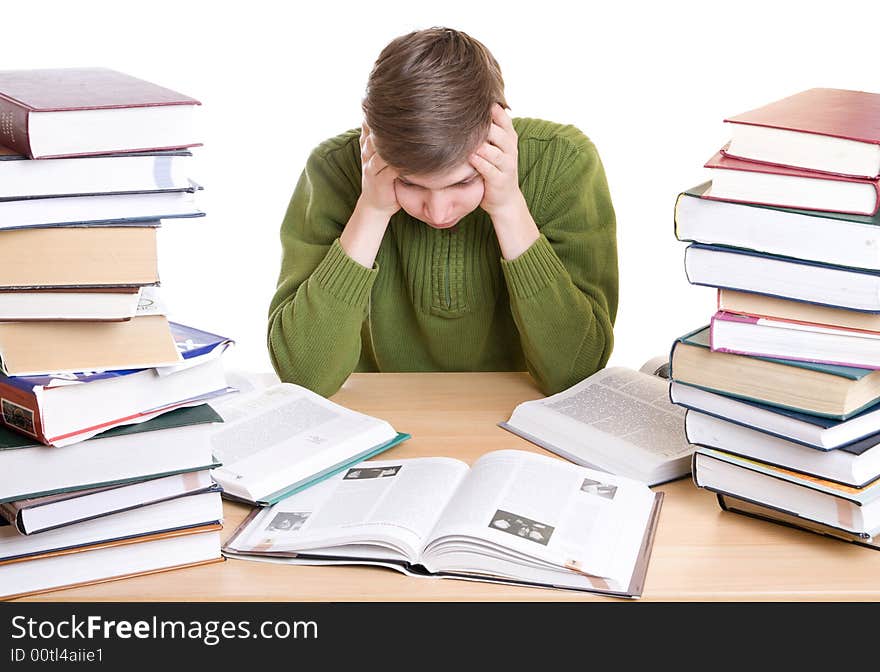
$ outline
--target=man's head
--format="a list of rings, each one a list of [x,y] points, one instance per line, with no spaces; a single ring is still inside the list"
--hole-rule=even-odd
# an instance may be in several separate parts
[[[400,206],[411,215],[436,228],[449,228],[479,205],[483,196],[483,180],[467,159],[486,139],[491,123],[491,108],[496,103],[506,107],[503,79],[497,62],[483,44],[462,32],[445,28],[430,28],[396,38],[383,49],[372,70],[363,102],[364,116],[378,154],[401,174],[395,186]]]
[[[468,157],[485,139],[491,123],[491,107],[496,102],[506,107],[503,79],[497,62],[483,44],[463,32],[445,28],[433,28],[414,32],[397,38],[383,49],[370,75],[363,105],[365,120],[372,133],[376,149],[383,159],[403,174],[427,175],[446,171],[467,162]]]

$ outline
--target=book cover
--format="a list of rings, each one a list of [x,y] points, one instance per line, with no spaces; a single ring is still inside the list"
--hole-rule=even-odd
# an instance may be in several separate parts
[[[0,71],[0,144],[12,149],[31,158],[35,158],[31,135],[32,131],[31,114],[44,112],[73,112],[87,110],[154,107],[161,106],[201,105],[198,100],[144,80],[106,68],[62,68],[28,70]],[[164,149],[196,146],[202,143],[187,143],[160,147],[119,147],[114,151]],[[106,153],[106,150],[82,153]],[[47,158],[56,155],[40,156]]]
[[[841,138],[872,144],[880,144],[880,94],[858,91],[827,88],[813,88],[773,102],[752,110],[726,118],[726,123],[761,126]]]

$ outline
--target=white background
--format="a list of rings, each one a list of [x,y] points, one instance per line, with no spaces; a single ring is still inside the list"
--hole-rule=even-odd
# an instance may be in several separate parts
[[[594,141],[603,160],[617,214],[621,291],[612,363],[638,368],[645,359],[666,353],[674,337],[706,323],[714,308],[714,292],[688,285],[683,270],[683,244],[674,239],[672,213],[677,193],[704,180],[703,164],[727,139],[722,119],[805,89],[820,86],[880,92],[878,57],[880,2],[645,2],[565,3],[545,0],[530,3],[426,2],[234,2],[42,2],[30,0],[4,6],[1,69],[105,65],[199,98],[203,147],[197,152],[206,218],[166,222],[160,238],[161,278],[174,319],[236,339],[229,365],[254,370],[271,369],[265,345],[266,314],[279,269],[278,229],[297,178],[310,149],[324,139],[360,124],[360,101],[371,65],[386,42],[414,29],[443,25],[465,30],[485,44],[501,64],[512,114],[575,124]]]

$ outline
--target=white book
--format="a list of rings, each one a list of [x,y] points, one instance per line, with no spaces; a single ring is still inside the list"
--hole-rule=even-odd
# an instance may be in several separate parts
[[[0,146],[0,199],[47,196],[78,195],[170,190],[190,188],[193,157],[192,152],[183,150],[133,153],[57,159],[30,160]]]
[[[712,184],[708,182],[680,194],[676,202],[674,219],[676,236],[679,240],[749,249],[770,254],[814,261],[834,265],[880,270],[880,228],[874,218],[854,215],[841,215],[811,211],[764,207],[757,205],[705,199],[700,197]]]
[[[222,501],[219,492],[204,492],[198,494],[184,495],[173,499],[32,535],[22,535],[12,526],[0,527],[0,563],[7,561],[19,561],[32,557],[97,544],[209,524],[223,523]]]
[[[622,367],[611,367],[598,372],[566,390],[546,398],[523,402],[515,408],[508,421],[501,426],[577,464],[655,484],[681,477],[689,473],[692,450],[683,433],[684,411],[669,402],[667,379],[658,376]]]
[[[115,485],[66,492],[40,497],[0,503],[0,513],[23,534],[34,534],[69,525],[176,498],[185,495],[209,490],[216,487],[208,469],[203,469],[133,482],[129,484]]]
[[[226,496],[261,505],[270,504],[331,474],[389,448],[409,436],[399,433],[386,421],[345,408],[303,387],[288,383],[280,383],[231,397],[218,408],[225,422],[217,428],[212,437],[213,454],[224,465],[214,470],[213,477],[223,488]]]
[[[880,273],[827,265],[795,259],[772,256],[731,248],[692,244],[685,251],[685,269],[688,280],[693,284],[743,291],[856,310],[880,312]]]
[[[197,207],[196,191],[202,188],[195,185],[184,190],[143,193],[108,194],[0,200],[0,229],[8,229],[137,220],[151,220],[181,217],[195,217],[203,214]]]
[[[20,290],[0,291],[0,321],[56,320],[97,321],[118,321],[130,319],[136,314],[140,299],[140,288],[133,287],[118,291],[101,290],[95,291],[59,290]]]
[[[483,454],[473,465],[444,457],[364,462],[272,506],[253,512],[222,549],[228,557],[306,564],[372,564],[394,568],[409,575],[489,581],[580,590],[629,597],[641,595],[662,496],[642,483],[581,467],[550,457],[512,449]]]
[[[174,569],[180,569],[220,561],[220,536],[219,525],[209,528],[195,528],[191,531],[180,531],[108,544],[100,544],[73,552],[46,556],[24,561],[17,561],[0,564],[0,597],[8,599],[69,587],[73,587]]]
[[[880,475],[880,438],[874,438],[868,448],[857,454],[841,448],[825,451],[799,444],[705,414],[690,410],[686,416],[685,431],[690,442],[818,477],[856,487],[863,487]]]
[[[860,534],[874,536],[880,529],[880,481],[876,480],[862,488],[855,488],[816,477],[807,476],[779,467],[710,448],[702,447],[695,451],[693,472],[696,485],[721,494],[730,495],[796,515],[806,519]]]

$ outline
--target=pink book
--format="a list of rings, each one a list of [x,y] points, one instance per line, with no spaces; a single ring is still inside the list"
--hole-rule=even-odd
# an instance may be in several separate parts
[[[762,318],[719,311],[710,319],[709,344],[712,351],[751,356],[783,359],[870,369],[880,369],[880,333],[849,329],[842,329],[775,318]]]
[[[712,156],[703,166],[712,172],[712,185],[702,196],[703,198],[761,205],[874,216],[880,206],[880,178],[862,178],[838,175],[797,168],[779,166],[736,158],[725,154],[726,147]]]

